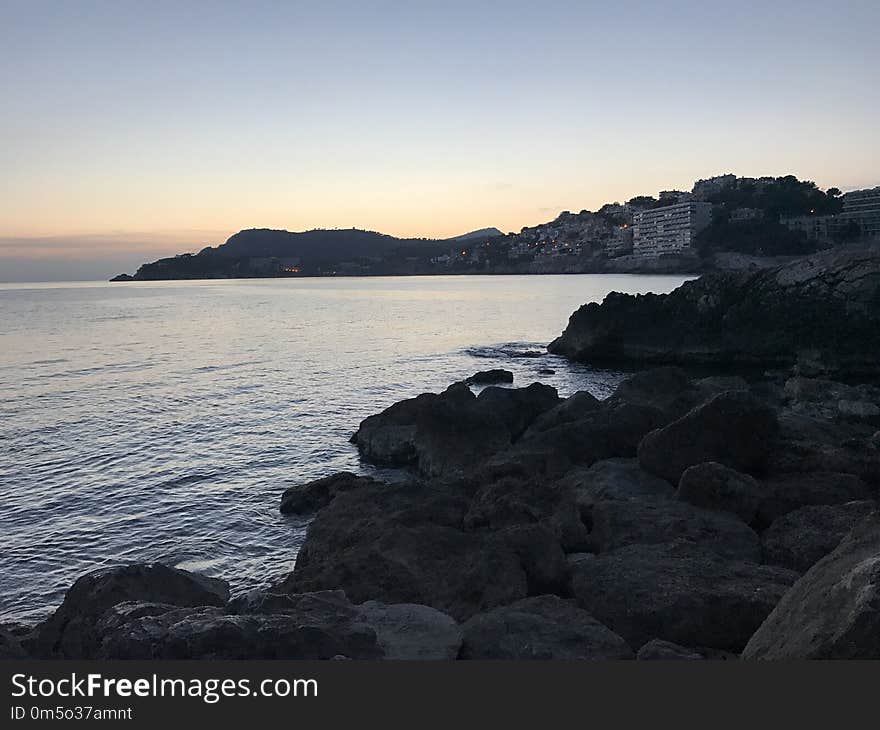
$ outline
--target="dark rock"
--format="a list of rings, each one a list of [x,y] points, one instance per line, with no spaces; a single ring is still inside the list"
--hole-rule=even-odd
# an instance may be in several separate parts
[[[609,400],[613,402],[622,402],[655,408],[662,412],[666,422],[679,418],[707,399],[708,393],[697,388],[686,373],[681,368],[669,366],[642,371],[631,376],[621,382]]]
[[[659,639],[653,639],[639,649],[635,659],[642,661],[681,661],[704,660],[703,655],[693,649],[681,646],[672,642]]]
[[[317,514],[309,528],[292,574],[277,587],[278,592],[297,593],[342,588],[353,602],[378,600],[388,603],[413,603],[431,606],[462,620],[478,612],[522,598],[527,593],[527,580],[519,558],[501,538],[483,531],[465,532],[462,525],[468,504],[467,498],[453,488],[445,489],[439,483],[424,487],[417,485],[371,486],[341,494]]]
[[[468,529],[487,528],[494,530],[516,525],[528,525],[539,523],[548,528],[568,553],[582,548],[588,543],[586,527],[581,520],[573,492],[563,484],[537,479],[508,478],[493,481],[476,490],[463,523]]]
[[[491,370],[479,371],[465,380],[465,384],[482,385],[500,383],[511,383],[515,380],[512,372],[504,369],[489,369]]]
[[[668,295],[641,295],[609,294],[601,304],[586,304],[573,314],[564,333],[548,347],[550,352],[595,364],[667,364],[706,365],[731,369],[742,366],[784,370],[798,364],[803,370],[850,375],[880,374],[880,253],[875,249],[858,250],[834,248],[778,268],[710,274],[686,283]]]
[[[836,549],[813,566],[787,593],[751,638],[742,655],[744,659],[786,660],[815,659],[880,659],[880,513],[876,512],[858,524]]]
[[[5,624],[0,624],[0,661],[13,660],[22,660],[31,658],[22,644],[22,637],[16,633],[12,627]]]
[[[755,519],[758,508],[765,495],[760,483],[752,477],[715,462],[708,462],[687,468],[680,479],[677,494],[678,499],[699,507],[708,509],[728,511],[737,515],[745,522],[751,524]]]
[[[536,474],[551,478],[560,477],[577,465],[589,466],[597,461],[617,457],[633,457],[637,446],[643,436],[662,422],[662,415],[656,408],[624,404],[606,404],[578,419],[539,431],[528,430],[513,447],[489,460],[486,465],[492,474]]]
[[[592,412],[601,407],[601,402],[587,391],[579,391],[562,401],[536,418],[528,431],[532,434],[545,431],[551,428],[582,419]]]
[[[740,650],[797,577],[796,573],[780,568],[726,560],[709,551],[683,545],[632,545],[576,563],[572,568],[571,588],[580,605],[597,619],[622,636],[632,646],[641,646],[652,639],[660,638],[687,646],[702,646],[735,651]]]
[[[328,504],[337,494],[360,487],[375,484],[375,480],[348,472],[341,472],[336,474],[301,485],[292,486],[283,493],[280,506],[280,512],[287,514],[306,514],[314,512]]]
[[[558,593],[564,591],[568,577],[568,565],[558,537],[546,527],[540,524],[510,526],[499,531],[499,536],[510,549],[518,556],[527,580],[527,591],[529,595],[539,595],[545,593]]]
[[[453,660],[457,658],[462,644],[463,636],[462,629],[450,616],[427,606],[412,604],[385,604],[370,600],[357,607],[358,615],[357,623],[375,632],[377,640],[386,660]]]
[[[696,388],[705,393],[707,397],[723,392],[732,391],[751,391],[749,383],[743,378],[739,376],[731,376],[717,375],[698,379],[695,384]]]
[[[224,606],[228,599],[229,591],[227,582],[156,563],[152,564],[137,564],[94,571],[79,578],[67,592],[62,604],[47,621],[36,628],[31,651],[37,656],[82,659],[92,658],[99,644],[100,635],[95,633],[96,620],[108,609],[122,602],[146,602],[183,607]]]
[[[229,612],[245,615],[252,614],[288,614],[296,616],[310,625],[323,627],[328,634],[343,637],[355,629],[373,630],[385,659],[456,659],[463,638],[458,624],[449,616],[430,607],[413,604],[387,604],[369,601],[357,606],[350,603],[343,590],[331,590],[300,594],[282,593],[270,590],[255,590],[230,602]],[[350,656],[350,651],[339,651]]]
[[[837,505],[823,505],[803,507],[776,519],[761,536],[764,558],[764,562],[789,568],[802,573],[836,548],[841,541],[858,523],[877,508],[877,503],[872,501],[855,501]]]
[[[740,471],[748,472],[761,469],[765,464],[778,431],[777,417],[772,409],[749,393],[730,391],[716,396],[676,421],[647,435],[638,446],[638,458],[643,468],[676,484],[688,467],[709,461],[715,461]]]
[[[352,439],[364,459],[373,463],[397,466],[413,466],[427,475],[462,472],[473,468],[492,454],[509,445],[511,440],[509,430],[499,416],[478,405],[476,397],[466,385],[457,383],[439,395],[429,393],[396,403],[386,410],[363,421]]]
[[[576,502],[584,519],[590,522],[593,505],[600,501],[613,500],[648,499],[663,498],[672,499],[676,491],[670,483],[641,469],[636,459],[616,458],[599,461],[588,468],[572,470],[561,482],[574,490]]]
[[[555,370],[548,368],[540,368],[537,372],[541,375],[553,375],[557,372]]]
[[[258,614],[231,614],[217,607],[182,608],[168,605],[144,603],[122,603],[110,608],[97,623],[96,634],[101,637],[97,659],[312,659],[328,659],[340,655],[356,659],[376,659],[384,657],[375,630],[363,622],[360,614],[342,595],[341,600],[322,596],[316,601],[306,597],[301,611],[293,607],[284,613]],[[309,611],[318,603],[317,616]]]
[[[769,525],[780,517],[801,507],[807,506],[844,504],[848,502],[873,499],[873,491],[865,482],[853,474],[830,472],[814,472],[812,473],[780,475],[764,480],[763,485],[765,496],[759,507],[758,517],[761,524]]]
[[[664,544],[682,540],[701,546],[727,559],[754,562],[761,562],[761,546],[757,534],[733,514],[708,510],[675,500],[661,499],[645,500],[610,500],[596,503],[592,511],[592,530],[590,536],[594,551],[603,553],[633,544]]]
[[[538,383],[533,383],[527,387],[518,389],[491,387],[484,389],[477,398],[477,405],[499,417],[506,424],[511,440],[515,441],[537,417],[561,403],[556,388]]]
[[[352,439],[364,459],[377,464],[414,467],[428,476],[468,474],[494,454],[509,446],[537,416],[556,405],[559,399],[555,389],[538,383],[520,389],[488,387],[476,397],[466,385],[459,382],[439,395],[425,394],[395,404],[381,413],[365,419]]]
[[[632,659],[633,652],[623,639],[571,602],[552,595],[546,595],[526,599],[474,616],[463,625],[464,639],[460,657],[464,659],[501,660],[609,660]]]

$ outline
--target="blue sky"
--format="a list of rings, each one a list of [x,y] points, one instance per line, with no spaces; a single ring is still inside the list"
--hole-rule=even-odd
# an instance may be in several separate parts
[[[491,225],[510,231],[551,218],[562,209],[578,210],[668,188],[689,188],[694,179],[728,171],[743,175],[788,174],[847,189],[880,184],[880,42],[880,3],[873,2],[479,2],[57,2],[0,0],[0,94],[0,279],[102,276],[160,255],[217,244],[242,227],[364,227],[400,235],[446,236]]]

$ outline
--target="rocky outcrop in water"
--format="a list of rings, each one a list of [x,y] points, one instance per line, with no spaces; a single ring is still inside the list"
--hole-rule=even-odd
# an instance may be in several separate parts
[[[872,413],[880,404],[880,389],[801,377],[748,382],[733,375],[694,380],[681,370],[666,367],[629,377],[607,401],[579,392],[562,401],[551,387],[487,388],[477,397],[463,384],[397,404],[362,422],[356,438],[363,459],[407,468],[411,478],[395,485],[345,472],[285,490],[280,507],[284,513],[313,516],[292,573],[270,586],[229,600],[227,584],[161,565],[135,565],[99,571],[78,579],[52,617],[34,629],[0,626],[0,652],[9,657],[140,659],[228,658],[561,659],[664,659],[731,658],[744,649],[746,658],[880,657],[876,566],[880,563],[876,506],[880,481],[880,440]]]
[[[549,345],[550,352],[589,363],[686,364],[719,367],[799,368],[803,375],[825,373],[837,376],[880,375],[880,250],[832,249],[775,269],[707,275],[686,283],[668,295],[628,295],[612,293],[600,304],[585,304],[571,316],[564,333]]]

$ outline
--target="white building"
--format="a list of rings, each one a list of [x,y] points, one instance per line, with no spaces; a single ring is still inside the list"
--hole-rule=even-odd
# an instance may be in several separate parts
[[[880,239],[880,186],[874,188],[854,191],[846,193],[842,198],[843,206],[843,211],[840,216],[843,226],[851,221],[858,224],[865,239]]]
[[[633,254],[647,258],[655,258],[664,254],[674,254],[690,251],[695,235],[711,222],[712,204],[703,202],[686,202],[644,211],[634,214],[633,229]]]

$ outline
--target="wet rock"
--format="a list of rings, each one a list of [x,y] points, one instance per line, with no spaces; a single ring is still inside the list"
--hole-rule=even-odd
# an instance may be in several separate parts
[[[670,545],[632,545],[582,561],[572,567],[571,589],[580,606],[621,636],[632,646],[641,646],[652,639],[659,638],[686,646],[702,646],[738,652],[797,578],[797,574],[785,569],[727,560],[707,550],[674,544]]]
[[[597,502],[592,511],[591,543],[595,552],[604,553],[629,545],[642,544],[664,544],[682,540],[701,546],[727,559],[760,562],[761,547],[758,535],[735,515],[704,509],[675,500],[659,499],[617,500]]]
[[[503,660],[609,660],[632,659],[633,652],[623,639],[571,602],[552,595],[546,595],[521,600],[472,617],[463,625],[464,639],[460,657],[464,659]]]
[[[676,421],[647,435],[638,446],[639,462],[644,469],[677,484],[682,474],[688,467],[709,461],[715,461],[743,472],[759,470],[764,467],[778,432],[778,424],[775,412],[767,405],[749,393],[730,391],[716,396]]]
[[[681,646],[672,642],[659,639],[653,639],[639,649],[636,656],[636,660],[645,661],[683,661],[704,660],[703,655],[693,649]]]
[[[759,506],[765,495],[760,483],[752,477],[715,462],[707,462],[690,467],[684,471],[680,480],[677,492],[678,499],[702,508],[731,512],[750,525],[755,520]]]
[[[183,607],[208,606],[224,606],[229,598],[229,588],[227,582],[156,563],[148,564],[136,564],[98,570],[80,577],[67,592],[62,604],[49,619],[37,627],[30,649],[36,656],[81,659],[92,658],[99,644],[100,635],[95,633],[96,620],[108,609],[123,602],[146,602]]]
[[[791,588],[751,638],[742,655],[744,659],[784,660],[799,659],[880,659],[880,513],[876,512],[858,524],[832,552],[817,563]]]
[[[836,548],[844,537],[862,520],[878,508],[875,501],[855,501],[837,505],[823,505],[802,507],[776,519],[761,535],[764,562],[789,568],[802,573]]]
[[[465,380],[465,383],[471,385],[486,385],[500,383],[513,383],[514,379],[514,375],[511,371],[504,369],[497,368],[483,371],[479,371]]]
[[[373,479],[357,475],[350,472],[341,472],[301,485],[296,485],[285,490],[282,496],[280,507],[280,511],[285,514],[295,514],[299,515],[312,513],[327,505],[337,494],[364,486],[377,483]]]

